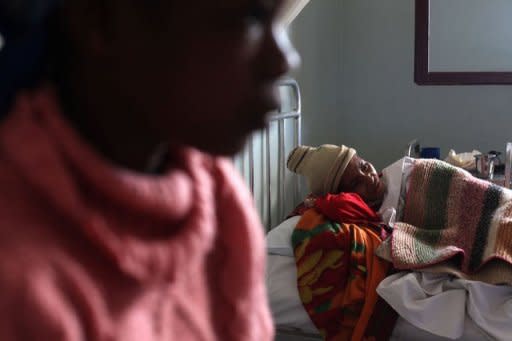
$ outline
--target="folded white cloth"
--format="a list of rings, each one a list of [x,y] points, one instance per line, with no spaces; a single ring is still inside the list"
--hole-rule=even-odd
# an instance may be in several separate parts
[[[463,334],[466,327],[466,318],[471,319],[482,331],[493,339],[500,340],[510,340],[512,333],[512,287],[492,285],[481,282],[457,279],[445,274],[440,274],[417,272],[401,272],[385,278],[377,289],[378,294],[386,300],[402,317],[415,326],[436,335],[452,339],[460,338]]]
[[[475,155],[482,154],[478,150],[474,150],[471,152],[459,153],[458,155],[452,148],[448,154],[444,161],[445,161],[455,166],[460,167],[467,170],[474,170],[476,167],[475,159]]]
[[[303,306],[297,287],[297,275],[295,259],[291,257],[270,254],[267,256],[266,279],[266,285],[268,297],[268,301],[271,308],[274,324],[278,327],[288,327],[310,333],[319,333]]]
[[[459,341],[476,341],[493,340],[482,331],[466,316],[463,335],[460,338],[452,339],[440,336],[430,333],[411,324],[401,317],[398,318],[396,322],[391,336],[390,337],[390,341],[408,341],[412,340],[417,341],[448,341],[452,340]]]
[[[296,225],[300,219],[300,216],[294,216],[284,221],[280,224],[274,228],[269,231],[266,237],[266,243],[267,253],[270,254],[279,255],[283,256],[294,257],[293,248],[292,249],[291,239],[294,229]]]
[[[403,200],[403,195],[407,189],[402,187],[406,185],[405,179],[407,179],[414,165],[414,159],[407,156],[396,161],[382,170],[382,180],[386,186],[386,190],[382,204],[378,212],[383,222],[392,227],[397,217],[397,211],[400,205],[400,201]]]

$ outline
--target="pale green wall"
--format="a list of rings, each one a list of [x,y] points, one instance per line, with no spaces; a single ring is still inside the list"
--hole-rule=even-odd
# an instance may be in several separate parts
[[[441,146],[443,157],[451,147],[458,151],[504,149],[505,142],[512,139],[512,86],[417,86],[413,80],[414,36],[414,0],[312,0],[291,26],[292,38],[302,57],[302,68],[294,73],[301,85],[303,96],[303,143],[313,145],[325,143],[346,144],[356,147],[361,155],[371,161],[380,168],[401,156],[408,141],[414,138],[420,138],[424,145]]]

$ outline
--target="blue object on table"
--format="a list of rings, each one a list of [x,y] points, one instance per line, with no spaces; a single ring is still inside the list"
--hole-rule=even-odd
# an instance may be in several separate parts
[[[431,158],[440,159],[440,148],[438,147],[425,147],[421,149],[420,157],[423,158],[428,158],[433,159]]]

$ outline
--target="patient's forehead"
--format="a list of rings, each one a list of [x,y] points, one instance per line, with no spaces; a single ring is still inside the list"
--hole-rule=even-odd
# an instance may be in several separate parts
[[[355,154],[350,161],[347,166],[343,175],[342,179],[349,178],[350,178],[356,174],[357,174],[358,170],[358,166],[361,161],[363,161],[363,160],[359,155]]]

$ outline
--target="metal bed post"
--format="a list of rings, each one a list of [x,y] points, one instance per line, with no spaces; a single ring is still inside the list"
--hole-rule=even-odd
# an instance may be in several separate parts
[[[505,166],[505,171],[504,169],[505,174],[504,185],[505,188],[510,188],[511,186],[511,182],[512,162],[512,142],[507,142],[506,145]]]
[[[268,230],[272,227],[271,218],[271,201],[272,197],[271,180],[271,175],[270,152],[270,128],[269,126],[265,128],[265,134],[264,134],[266,146],[265,157],[266,155],[266,167],[265,186],[264,188],[268,189],[267,194],[267,199],[266,203],[267,210],[266,214],[267,218],[266,225]]]
[[[289,94],[287,90],[286,96],[290,96],[291,108],[281,109],[269,117],[267,127],[258,135],[253,135],[248,142],[244,151],[234,158],[240,171],[252,193],[262,219],[265,223],[267,229],[272,228],[276,219],[281,220],[285,218],[285,210],[298,203],[299,199],[300,187],[299,177],[295,174],[288,173],[286,166],[286,155],[290,148],[301,144],[301,112],[302,106],[299,87],[296,81],[290,78],[279,81],[279,86],[291,89]],[[256,139],[262,143],[256,154]],[[263,186],[258,195],[256,186]],[[278,143],[276,147],[269,145],[273,142]],[[272,139],[277,132],[277,140]],[[294,120],[287,124],[286,120]],[[293,129],[293,136],[289,134]],[[259,173],[256,174],[256,165]],[[274,182],[278,185],[273,188]],[[277,161],[278,165],[272,165]],[[288,190],[294,192],[288,194]]]
[[[302,140],[301,131],[302,122],[301,119],[300,111],[298,111],[300,115],[296,118],[295,123],[296,134],[294,144],[295,142],[295,146],[299,146],[300,145]],[[294,189],[293,187],[294,194],[293,198],[294,202],[296,205],[299,201],[301,190],[301,188],[299,178],[296,173],[295,175],[294,173],[295,180],[293,183]]]
[[[284,113],[281,109],[278,114],[271,117],[269,122],[277,121],[278,127],[278,142],[279,146],[277,159],[278,159],[277,175],[278,181],[277,195],[278,205],[278,219],[281,220],[285,218],[285,199],[286,171],[286,152],[285,133],[286,129],[284,121],[288,119],[294,119],[294,124],[295,132],[293,141],[296,147],[301,143],[301,113],[302,107],[299,84],[293,79],[287,78],[280,81],[280,86],[288,86],[291,88],[296,100],[296,105],[290,112]],[[293,173],[293,194],[292,198],[294,205],[298,203],[299,193],[299,179],[297,175]]]
[[[296,146],[300,145],[302,140],[301,129],[301,120],[302,106],[302,102],[300,94],[300,88],[297,81],[291,78],[286,78],[281,81],[281,85],[289,86],[292,90],[296,100],[296,107],[292,109],[292,113],[296,113],[294,125],[295,130],[294,139],[294,145]],[[294,204],[298,203],[300,195],[300,184],[299,177],[295,174],[293,174],[294,179],[293,184],[293,200]],[[287,160],[283,159],[281,163],[284,166]]]
[[[301,118],[302,108],[302,103],[300,93],[300,88],[298,84],[295,80],[292,80],[292,88],[294,89],[295,93],[297,106],[296,111],[298,114],[295,120],[295,131],[294,142],[295,146],[299,146],[302,141],[302,136],[301,132],[302,124]],[[293,191],[293,198],[294,204],[298,203],[300,195],[300,182],[298,176],[294,173]]]
[[[252,135],[249,142],[248,150],[249,156],[248,154],[249,162],[249,184],[251,192],[252,193],[254,193],[254,143],[254,138]]]
[[[278,204],[278,221],[282,220],[284,217],[285,181],[285,144],[284,133],[285,129],[284,124],[284,120],[278,120],[278,136],[279,140],[278,159],[278,192],[277,196]]]
[[[244,154],[242,154],[240,158],[240,171],[244,178],[245,178],[246,174],[245,170],[246,166],[245,164],[246,162],[246,155]]]
[[[421,152],[420,142],[418,139],[414,139],[408,143],[405,153],[405,156],[416,158],[420,157],[420,150]]]

